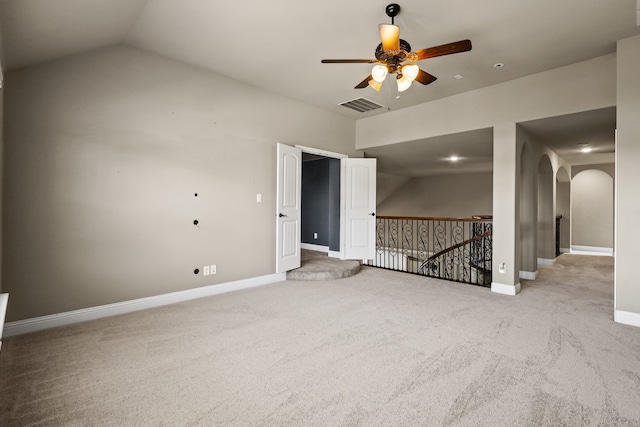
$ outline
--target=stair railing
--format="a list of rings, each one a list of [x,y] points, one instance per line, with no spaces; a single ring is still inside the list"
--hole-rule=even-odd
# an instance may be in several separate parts
[[[376,241],[376,258],[367,262],[367,265],[459,282],[485,286],[491,285],[492,235],[492,220],[490,216],[476,216],[469,218],[415,217],[380,216],[377,218]]]

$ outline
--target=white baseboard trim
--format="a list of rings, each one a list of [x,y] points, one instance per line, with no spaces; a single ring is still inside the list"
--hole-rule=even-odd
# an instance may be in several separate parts
[[[605,256],[613,256],[614,252],[613,248],[588,246],[572,245],[570,253],[573,254],[582,255]]]
[[[537,264],[543,266],[553,266],[555,263],[555,259],[551,259],[537,258]]]
[[[6,323],[4,327],[4,336],[8,337],[71,324],[122,314],[176,303],[264,285],[286,280],[286,272],[268,275],[220,284],[212,285],[186,290],[99,306]]]
[[[503,284],[495,282],[491,282],[491,291],[499,294],[508,295],[517,295],[521,290],[521,285],[522,284],[518,283],[514,285]]]
[[[300,246],[301,249],[305,249],[310,250],[327,253],[329,252],[329,247],[327,246],[313,244],[307,243],[301,243]]]
[[[614,310],[614,320],[615,322],[636,327],[640,327],[640,314],[638,313],[629,312],[618,310]]]
[[[328,252],[328,256],[332,258],[335,258],[340,259],[341,257],[341,253],[339,251],[335,251],[329,250]]]
[[[538,271],[537,270],[532,272],[533,271],[522,271],[522,269],[519,273],[519,277],[520,279],[531,280],[536,280],[538,275]]]

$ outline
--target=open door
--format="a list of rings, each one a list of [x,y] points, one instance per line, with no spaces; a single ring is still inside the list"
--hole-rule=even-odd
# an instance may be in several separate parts
[[[276,213],[276,244],[277,248],[276,255],[276,273],[282,273],[300,267],[301,261],[300,253],[301,237],[301,188],[302,166],[302,155],[300,149],[282,144],[277,144],[277,176]]]
[[[370,158],[348,158],[342,160],[343,197],[344,205],[343,211],[344,216],[343,227],[343,238],[344,246],[342,252],[342,259],[374,259],[376,250],[376,159]]]

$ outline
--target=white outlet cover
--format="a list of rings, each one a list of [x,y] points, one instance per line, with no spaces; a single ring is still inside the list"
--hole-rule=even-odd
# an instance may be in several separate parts
[[[203,275],[206,276],[210,274],[210,267],[207,265],[203,267]]]
[[[217,273],[217,269],[216,265],[211,265],[210,268],[210,274],[214,275],[215,274]]]

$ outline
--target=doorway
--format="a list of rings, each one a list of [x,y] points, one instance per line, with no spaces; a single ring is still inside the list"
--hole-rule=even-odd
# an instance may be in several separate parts
[[[324,252],[333,257],[339,258],[340,254],[340,159],[308,153],[303,151],[302,156],[301,224],[301,248]]]
[[[307,147],[299,146],[293,147],[277,143],[276,240],[276,272],[279,273],[291,270],[300,266],[300,253],[302,241],[301,224],[303,152],[318,156],[340,159],[339,226],[339,259],[371,259],[375,256],[376,202],[376,159],[368,158],[348,158],[348,156]]]

